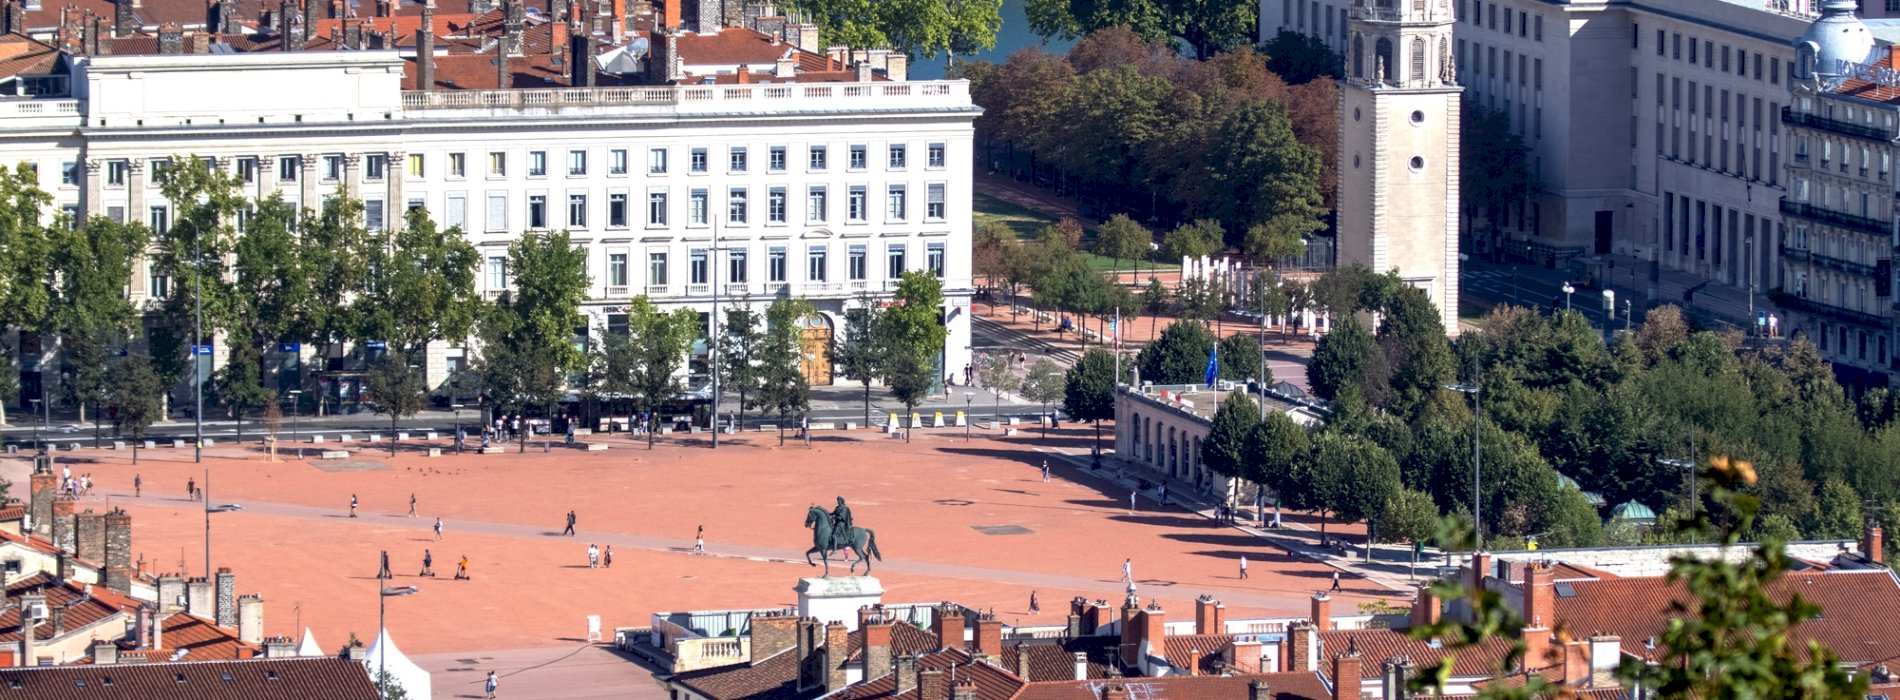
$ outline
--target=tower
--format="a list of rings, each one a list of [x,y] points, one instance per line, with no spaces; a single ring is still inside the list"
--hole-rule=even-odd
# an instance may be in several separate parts
[[[1349,19],[1347,77],[1341,80],[1338,209],[1338,263],[1360,263],[1380,273],[1395,269],[1405,282],[1425,291],[1438,308],[1448,334],[1457,332],[1459,250],[1458,226],[1460,97],[1451,50],[1453,14],[1452,0],[1356,0]]]

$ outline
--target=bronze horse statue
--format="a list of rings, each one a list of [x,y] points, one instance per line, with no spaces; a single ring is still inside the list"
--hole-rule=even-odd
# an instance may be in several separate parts
[[[865,564],[867,576],[871,571],[871,561],[875,559],[881,561],[873,530],[861,527],[850,527],[847,532],[834,525],[832,515],[821,507],[812,504],[803,525],[813,530],[814,546],[805,553],[808,565],[820,566],[809,558],[814,554],[819,554],[824,567],[824,576],[829,577],[829,558],[831,554],[849,547],[857,558],[844,557],[843,560],[851,561],[850,570],[853,574],[859,562]]]

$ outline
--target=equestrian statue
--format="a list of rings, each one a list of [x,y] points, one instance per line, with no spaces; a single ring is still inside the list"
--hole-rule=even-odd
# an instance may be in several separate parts
[[[854,526],[851,511],[842,497],[837,497],[837,507],[829,512],[817,505],[811,505],[803,525],[813,530],[813,547],[805,553],[808,565],[819,566],[820,562],[813,562],[810,557],[814,554],[820,554],[825,577],[829,577],[829,559],[832,554],[849,549],[848,553],[840,558],[851,562],[850,570],[854,575],[857,564],[863,563],[866,568],[866,575],[870,575],[872,559],[881,561],[873,530]]]

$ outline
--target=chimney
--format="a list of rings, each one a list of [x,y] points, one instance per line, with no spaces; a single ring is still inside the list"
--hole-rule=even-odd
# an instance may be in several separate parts
[[[961,650],[966,648],[965,638],[966,624],[962,609],[948,602],[943,602],[935,608],[932,631],[939,638],[940,648],[952,648]]]
[[[549,23],[550,39],[548,49],[549,55],[560,56],[563,52],[572,50],[570,39],[571,29],[570,25],[564,21],[556,20]]]
[[[523,0],[503,0],[502,7],[504,14],[503,26],[504,30],[503,40],[501,44],[507,55],[513,56],[523,55],[523,35],[525,20],[525,11],[522,5]]]
[[[188,43],[190,47],[190,53],[195,54],[208,54],[210,45],[210,34],[203,32],[194,32],[188,38]]]
[[[215,590],[213,582],[198,576],[187,580],[186,588],[187,600],[187,613],[207,620],[215,620],[216,608]]]
[[[1867,524],[1861,546],[1863,556],[1868,563],[1879,565],[1884,563],[1884,534],[1882,528],[1877,522],[1870,520]]]
[[[918,688],[919,700],[948,700],[947,685],[946,677],[941,670],[927,669],[919,672]]]
[[[229,628],[234,628],[238,625],[234,575],[228,567],[219,567],[216,573],[215,580],[215,621],[218,626]]]
[[[1295,621],[1288,632],[1288,663],[1283,665],[1283,671],[1302,672],[1311,672],[1317,670],[1314,663],[1315,631],[1311,624],[1303,621]]]
[[[995,617],[993,613],[986,613],[978,616],[976,620],[976,631],[974,637],[975,652],[992,656],[1000,656],[1002,649],[1002,631],[1003,623]]]
[[[152,621],[155,616],[155,611],[153,606],[149,604],[140,604],[136,610],[134,638],[137,648],[142,650],[152,648],[153,639],[152,634]]]
[[[855,70],[855,82],[871,82],[874,76],[873,67],[868,62],[860,61],[852,65]]]
[[[801,22],[796,27],[796,39],[794,45],[801,50],[816,53],[821,50],[819,28],[815,23]]]
[[[957,681],[953,687],[953,700],[976,700],[976,687],[974,682],[966,678]]]
[[[75,554],[80,560],[97,565],[105,565],[105,536],[106,526],[104,514],[88,509],[76,516]]]
[[[1200,670],[1203,654],[1197,646],[1196,648],[1190,648],[1187,659],[1187,674],[1191,676],[1196,676],[1200,675]]]
[[[1088,671],[1088,660],[1086,652],[1073,652],[1073,680],[1080,681],[1087,680],[1089,676]]]
[[[1584,641],[1567,641],[1562,644],[1563,666],[1560,681],[1566,685],[1579,685],[1588,680],[1590,673],[1590,660],[1588,656],[1588,643]]]
[[[1238,640],[1231,642],[1228,648],[1229,656],[1227,660],[1228,665],[1241,673],[1263,673],[1268,671],[1262,667],[1262,643],[1256,638],[1251,638],[1244,641]]]
[[[216,32],[226,34],[233,34],[242,33],[237,17],[236,0],[217,0],[216,6],[217,20]]]
[[[572,16],[569,4],[566,0],[549,0],[549,11],[550,21],[555,24],[567,23]]]
[[[1165,656],[1163,649],[1166,635],[1165,612],[1158,602],[1151,602],[1142,615],[1142,630],[1137,649],[1139,653],[1154,656]]]
[[[1255,679],[1249,684],[1248,693],[1248,700],[1273,700],[1274,696],[1268,682],[1264,679]]]
[[[75,520],[76,501],[68,499],[60,499],[54,501],[52,505],[52,518],[50,524],[50,537],[54,545],[63,552],[71,552],[73,548],[73,532]],[[61,576],[68,575],[62,571]]]
[[[1615,673],[1621,661],[1620,638],[1614,635],[1598,634],[1590,637],[1588,641],[1590,652],[1590,688],[1611,688],[1619,686]]]
[[[819,655],[823,642],[824,626],[814,618],[800,618],[797,623],[797,636],[796,659],[799,672],[796,686],[800,691],[820,686],[824,680],[821,671],[821,662]]]
[[[1102,691],[1102,700],[1129,700],[1129,695],[1127,687],[1123,684],[1119,683],[1113,683],[1104,687]]]
[[[434,78],[435,68],[435,34],[433,28],[435,0],[425,0],[422,8],[421,25],[418,30],[417,43],[417,90],[432,90],[435,86]]]
[[[1412,671],[1409,661],[1403,656],[1393,656],[1383,662],[1381,675],[1383,695],[1384,700],[1406,700],[1407,691],[1407,684]]]
[[[661,29],[670,34],[683,28],[681,8],[686,0],[661,0],[663,7],[663,16]]]
[[[302,14],[305,24],[304,38],[307,40],[314,30],[317,21],[323,17],[323,8],[326,4],[321,0],[303,0],[303,9]]]
[[[1333,700],[1358,700],[1361,696],[1361,660],[1357,652],[1348,652],[1334,657],[1332,670],[1333,690]]]
[[[25,8],[21,3],[9,2],[6,7],[6,33],[25,36],[27,32],[25,17]]]
[[[365,660],[367,656],[367,650],[363,644],[359,642],[351,645],[344,650],[344,657],[349,660],[361,662]]]
[[[159,576],[157,589],[158,601],[157,599],[158,612],[162,613],[186,607],[188,597],[186,580],[182,576],[175,574]]]
[[[118,647],[115,642],[99,640],[91,644],[90,655],[93,664],[98,665],[118,664]]]
[[[1548,563],[1532,562],[1526,569],[1521,614],[1526,624],[1532,627],[1548,628],[1555,624],[1554,613],[1554,571]]]
[[[297,643],[288,636],[268,637],[263,645],[266,658],[291,658],[297,656]]]
[[[1195,633],[1203,635],[1224,633],[1223,605],[1209,595],[1203,594],[1197,598],[1195,612]]]
[[[1107,634],[1114,621],[1114,609],[1104,600],[1096,600],[1091,608],[1094,618],[1092,634],[1100,635]]]
[[[1551,649],[1552,634],[1550,628],[1540,627],[1524,627],[1521,632],[1525,647],[1522,663],[1522,670],[1529,671],[1550,667],[1556,659],[1552,658]]]
[[[498,52],[493,60],[497,71],[497,89],[505,90],[511,88],[511,75],[508,66],[508,58],[505,52],[501,51],[502,46],[497,46]]]
[[[163,626],[164,615],[160,612],[155,612],[150,619],[150,645],[148,649],[156,651],[164,651]]]
[[[887,79],[897,82],[907,81],[907,55],[901,52],[893,51],[886,55],[884,71]]]
[[[737,84],[747,84],[749,81],[749,65],[740,64],[735,71],[735,79]]]
[[[21,597],[20,629],[22,640],[20,666],[37,666],[35,650],[38,635],[34,628],[39,624],[44,624],[35,611],[44,611],[47,607],[44,595],[35,594]]]
[[[1468,585],[1471,590],[1478,591],[1483,589],[1485,578],[1491,574],[1491,568],[1492,556],[1488,551],[1480,550],[1473,553],[1471,560],[1469,564],[1470,569],[1468,573],[1470,577]]]
[[[896,687],[895,695],[903,695],[917,686],[918,680],[915,657],[909,654],[896,657],[894,667],[893,674]],[[867,681],[871,678],[867,676]]]
[[[178,55],[183,53],[183,34],[181,28],[175,23],[167,22],[159,27],[158,37],[159,53],[163,55]]]
[[[847,660],[849,649],[849,629],[840,621],[832,621],[825,626],[825,642],[824,655],[825,687],[827,692],[836,692],[843,689],[847,684]]]
[[[1025,643],[1019,641],[1014,646],[1014,650],[1016,663],[1013,671],[1018,678],[1026,681],[1030,680],[1030,652]]]
[[[863,679],[868,680],[880,678],[892,672],[892,640],[894,624],[880,614],[875,614],[859,624],[863,632]]]
[[[1441,603],[1429,586],[1420,586],[1417,591],[1415,601],[1410,613],[1410,623],[1412,627],[1421,627],[1435,624],[1441,619],[1442,611]]]
[[[50,621],[53,631],[48,639],[56,639],[65,635],[66,630],[64,617],[66,609],[66,605],[49,605]]]
[[[34,533],[47,533],[52,516],[52,504],[57,497],[59,489],[59,477],[48,469],[36,467],[30,478],[29,513]],[[115,0],[120,3],[129,3],[129,0]]]
[[[136,14],[139,7],[137,0],[114,0],[114,37],[124,37],[136,33],[141,27],[142,23]]]
[[[797,73],[796,68],[796,59],[789,55],[785,55],[776,60],[773,74],[775,78],[781,78],[786,79],[795,78]]]
[[[722,0],[697,0],[697,10],[692,31],[704,35],[716,34],[722,29],[723,19]],[[925,700],[944,700],[941,698],[928,698]]]
[[[253,645],[262,644],[264,639],[263,633],[264,615],[263,601],[260,594],[249,594],[238,599],[238,617],[237,626],[239,639]]]
[[[751,663],[757,664],[778,653],[798,646],[798,626],[799,620],[796,616],[783,612],[752,616],[750,621]]]
[[[1090,612],[1086,599],[1078,595],[1070,601],[1071,606],[1067,619],[1065,636],[1069,638],[1075,638],[1093,633],[1092,625],[1085,628],[1085,620],[1089,623],[1093,622],[1093,614],[1084,614]]]
[[[1316,626],[1319,631],[1331,631],[1334,627],[1331,614],[1331,598],[1326,592],[1317,592],[1311,597],[1310,614],[1310,621]]]

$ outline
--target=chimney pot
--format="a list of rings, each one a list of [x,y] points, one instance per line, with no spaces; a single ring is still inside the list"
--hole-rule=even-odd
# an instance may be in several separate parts
[[[1334,629],[1331,613],[1331,598],[1326,592],[1316,592],[1311,599],[1310,621],[1321,631],[1328,631]]]
[[[945,676],[941,670],[927,669],[919,672],[918,688],[919,694],[919,700],[949,700],[947,684]]]
[[[1361,696],[1361,658],[1355,653],[1346,653],[1334,657],[1332,678],[1333,682],[1333,700],[1358,700]]]
[[[1879,523],[1874,521],[1869,521],[1866,528],[1864,540],[1862,544],[1862,552],[1865,559],[1870,563],[1878,565],[1884,563],[1884,532]],[[1900,45],[1890,46],[1890,50],[1900,52]],[[1900,66],[1899,62],[1891,65]]]
[[[1255,679],[1249,685],[1249,691],[1248,696],[1249,700],[1272,700],[1273,694],[1269,683],[1263,679]]]

